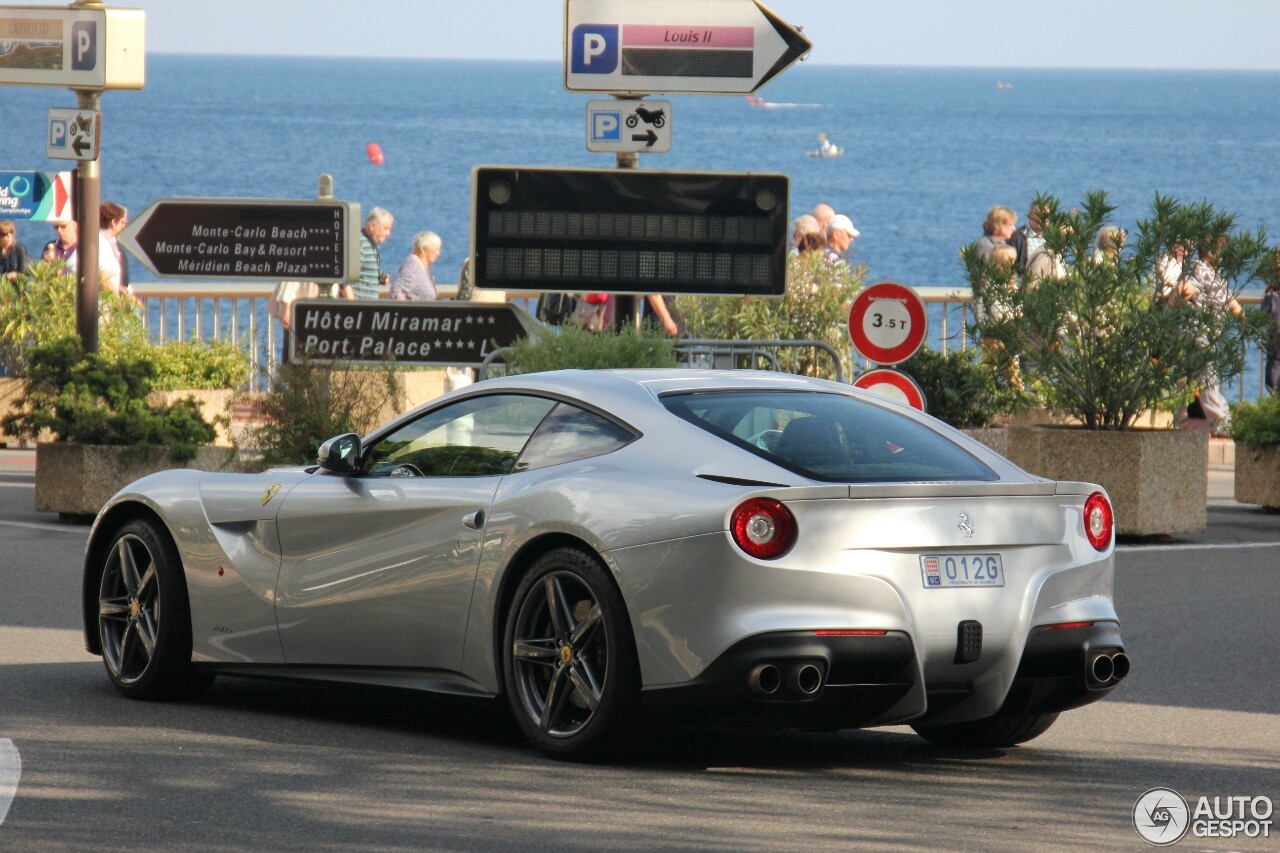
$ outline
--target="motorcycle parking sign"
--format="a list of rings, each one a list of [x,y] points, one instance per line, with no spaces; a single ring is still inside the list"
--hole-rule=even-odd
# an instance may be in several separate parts
[[[586,146],[589,151],[611,153],[625,152],[666,153],[670,151],[671,141],[672,107],[670,101],[602,99],[589,101],[587,105],[587,125]]]

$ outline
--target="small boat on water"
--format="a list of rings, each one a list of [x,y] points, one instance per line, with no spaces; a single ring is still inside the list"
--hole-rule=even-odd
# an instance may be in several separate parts
[[[995,85],[996,90],[1011,90],[1015,87],[1011,82],[1007,82],[1002,80],[998,80]]]
[[[824,132],[818,136],[819,142],[817,150],[806,152],[806,156],[810,157],[827,158],[834,158],[843,156],[845,150],[830,141]]]

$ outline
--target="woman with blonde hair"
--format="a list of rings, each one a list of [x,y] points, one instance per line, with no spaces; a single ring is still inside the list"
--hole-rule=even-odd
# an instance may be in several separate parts
[[[1015,229],[1017,218],[1016,212],[1009,207],[997,205],[989,211],[983,225],[984,236],[978,240],[977,244],[979,255],[986,259],[990,258],[995,247],[1002,244],[1007,244]]]

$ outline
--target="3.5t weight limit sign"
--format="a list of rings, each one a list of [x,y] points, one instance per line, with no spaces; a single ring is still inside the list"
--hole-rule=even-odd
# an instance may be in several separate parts
[[[927,330],[927,315],[922,301],[911,288],[892,282],[880,282],[864,290],[855,298],[850,312],[849,325],[850,338],[858,353],[876,364],[887,365],[897,364],[910,358],[923,343]]]

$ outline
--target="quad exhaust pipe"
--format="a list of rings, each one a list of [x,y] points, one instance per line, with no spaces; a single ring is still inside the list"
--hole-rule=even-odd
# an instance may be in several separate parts
[[[823,688],[824,676],[823,669],[813,662],[801,661],[788,663],[758,663],[749,670],[747,677],[747,685],[749,692],[759,697],[805,699],[815,695]]]
[[[1130,673],[1131,665],[1129,657],[1124,652],[1104,653],[1096,655],[1091,661],[1088,670],[1091,681],[1099,685],[1108,685],[1116,683],[1125,678]]]
[[[748,687],[753,694],[764,696],[771,696],[777,693],[782,685],[782,675],[777,666],[764,662],[753,667],[749,673],[747,681]]]

